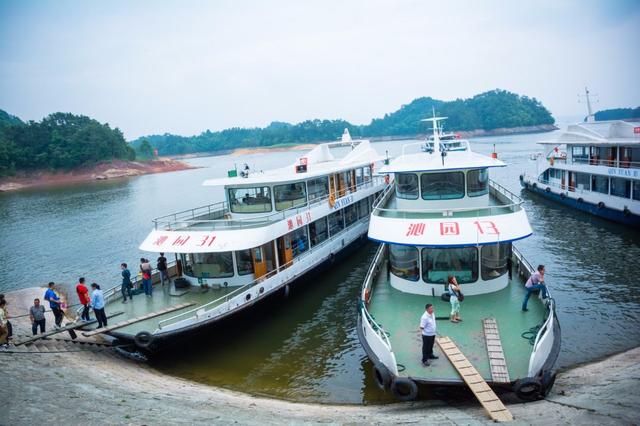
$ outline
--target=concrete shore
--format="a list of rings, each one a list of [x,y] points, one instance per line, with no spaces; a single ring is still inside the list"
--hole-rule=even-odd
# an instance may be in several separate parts
[[[8,353],[0,349],[0,363],[3,379],[0,388],[0,424],[15,425],[32,425],[35,419],[46,418],[48,423],[80,424],[173,424],[182,423],[219,424],[239,423],[244,424],[389,424],[394,423],[455,425],[492,424],[481,406],[472,400],[456,403],[435,400],[374,406],[325,405],[290,402],[259,397],[200,384],[166,375],[139,363],[123,358],[111,351],[96,352],[82,351],[53,353]],[[515,424],[560,425],[586,425],[637,424],[640,416],[640,347],[600,361],[576,367],[559,374],[555,386],[547,399],[525,404],[507,398],[506,402],[515,419]],[[24,319],[15,319],[19,328],[24,328]],[[9,309],[18,307],[13,303]]]

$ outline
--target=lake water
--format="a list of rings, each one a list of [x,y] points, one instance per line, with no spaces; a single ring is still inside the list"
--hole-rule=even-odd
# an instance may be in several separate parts
[[[119,264],[126,261],[134,266],[143,254],[137,248],[152,227],[152,218],[165,214],[220,201],[222,190],[200,185],[205,179],[222,176],[236,164],[246,163],[259,170],[290,164],[301,152],[290,151],[237,157],[230,156],[206,157],[187,160],[199,169],[118,180],[0,194],[0,292],[45,284],[49,281],[73,283],[80,275],[108,287],[119,283]],[[166,372],[205,383],[252,393],[294,400],[334,403],[372,403],[389,401],[389,397],[377,390],[370,376],[370,365],[356,337],[356,297],[376,246],[370,244],[329,272],[313,279],[305,289],[261,317],[259,323],[228,331],[221,339],[200,345],[197,351],[185,349],[183,355],[159,362],[156,366]],[[636,292],[640,275],[640,234],[636,231],[555,204],[522,191],[534,235],[515,244],[532,264],[546,264],[547,282],[556,300],[562,329],[562,349],[557,366],[564,367],[594,359],[640,345],[640,293]],[[472,148],[488,155],[496,143],[499,157],[510,165],[491,171],[491,178],[516,193],[521,193],[517,175],[536,169],[528,154],[537,150],[536,140],[551,138],[552,134],[473,138]],[[374,143],[380,153],[399,155],[403,141]]]

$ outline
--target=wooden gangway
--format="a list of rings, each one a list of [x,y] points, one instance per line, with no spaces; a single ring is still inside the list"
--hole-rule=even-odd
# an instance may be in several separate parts
[[[438,337],[436,340],[443,353],[444,353],[487,412],[492,420],[503,422],[513,420],[513,416],[475,368],[452,340],[447,337]]]
[[[510,383],[510,379],[500,337],[497,323],[495,318],[486,318],[482,320],[487,350],[492,376],[492,381],[496,383]]]
[[[15,346],[18,346],[26,344],[31,343],[38,340],[67,331],[72,331],[76,329],[81,329],[85,327],[93,324],[97,322],[97,320],[94,320],[86,322],[77,322],[69,323],[62,327],[55,329],[49,331],[41,334],[35,335],[15,343]],[[123,314],[125,312],[119,311],[107,316],[110,318]]]
[[[174,306],[157,311],[138,317],[128,320],[109,326],[100,328],[87,332],[82,332],[83,336],[88,337],[93,336],[99,334],[106,333],[116,329],[122,328],[130,325],[136,323],[152,318],[168,313],[176,311],[188,307],[195,305],[195,303],[183,303]]]

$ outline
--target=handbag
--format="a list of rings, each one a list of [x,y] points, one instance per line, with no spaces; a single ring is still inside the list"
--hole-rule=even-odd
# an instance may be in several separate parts
[[[464,300],[464,296],[462,292],[460,291],[458,291],[457,294],[458,301],[461,302]]]

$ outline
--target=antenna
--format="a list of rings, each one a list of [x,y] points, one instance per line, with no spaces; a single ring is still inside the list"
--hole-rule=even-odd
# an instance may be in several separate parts
[[[588,114],[586,118],[586,122],[595,122],[595,117],[592,110],[591,102],[593,97],[594,104],[598,102],[598,94],[591,94],[585,85],[585,95],[578,94],[578,103],[582,103],[586,101]],[[584,97],[585,101],[582,100]]]

